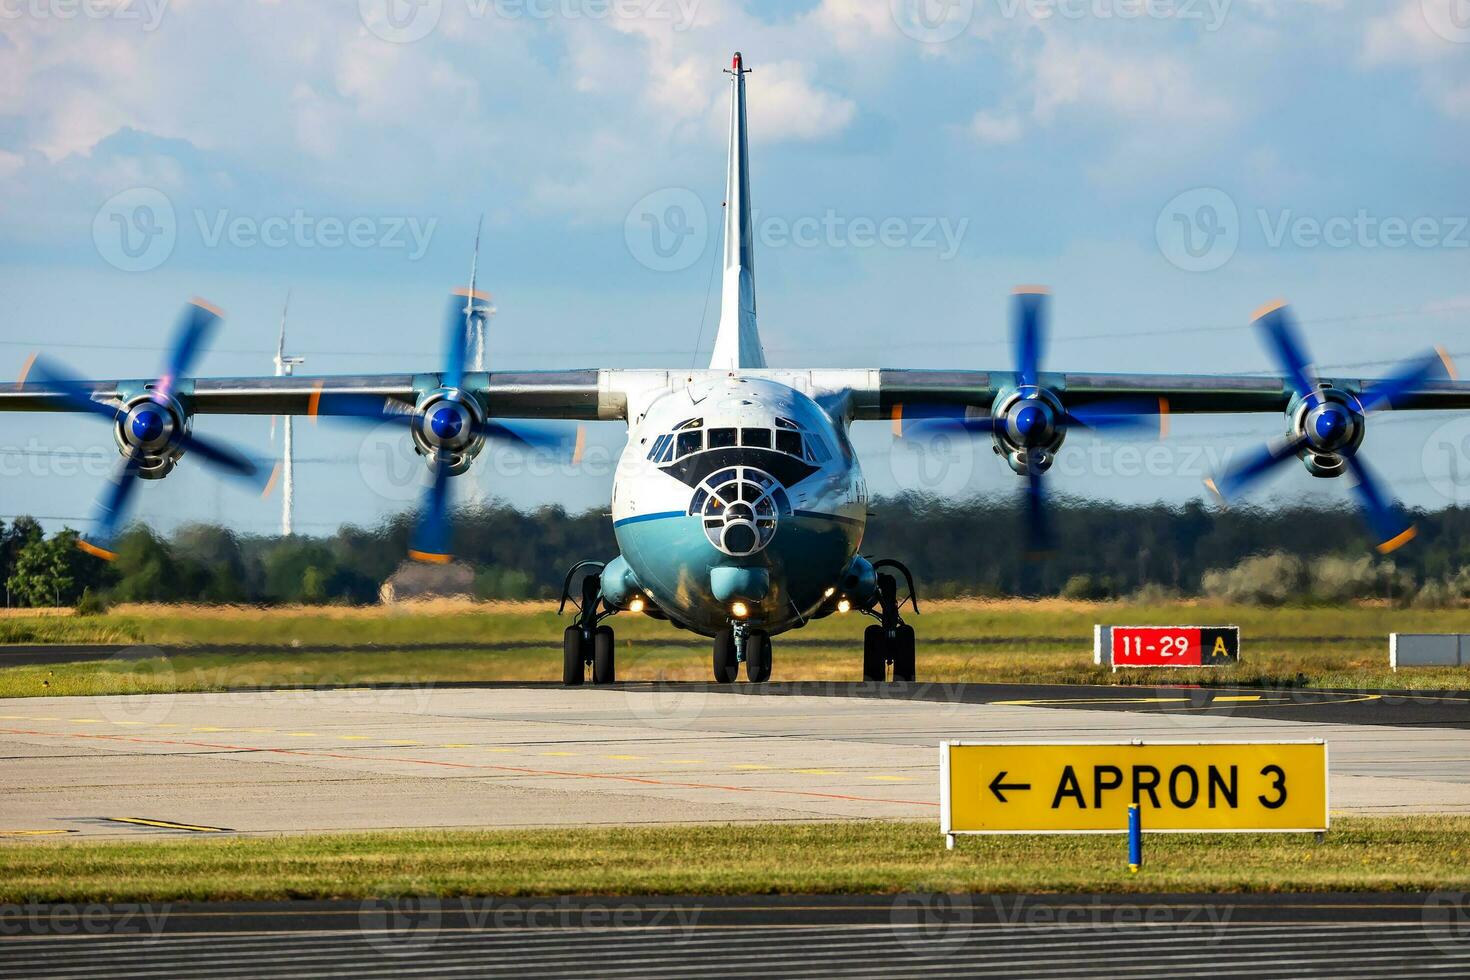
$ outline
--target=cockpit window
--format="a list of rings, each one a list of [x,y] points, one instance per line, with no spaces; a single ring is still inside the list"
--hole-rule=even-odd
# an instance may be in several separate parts
[[[830,458],[830,454],[826,447],[818,436],[808,432],[805,436],[805,446],[806,452],[805,457],[808,461],[818,465],[825,464]]]
[[[740,437],[741,445],[751,447],[770,448],[772,443],[771,430],[762,428],[742,428]]]
[[[794,422],[788,419],[778,417],[775,421],[777,428],[792,429],[799,429],[799,426]]]
[[[682,458],[693,453],[699,452],[703,447],[703,431],[681,431],[677,437],[677,457]]]
[[[737,445],[736,428],[711,428],[709,432],[708,449],[732,447]]]
[[[797,431],[778,429],[775,433],[775,447],[778,451],[801,458],[803,454],[801,433]]]
[[[686,420],[674,426],[675,430],[697,429],[703,427],[703,421],[700,417]]]
[[[665,434],[658,437],[649,452],[647,458],[652,461],[659,462],[665,448],[672,442],[673,438],[672,434]]]

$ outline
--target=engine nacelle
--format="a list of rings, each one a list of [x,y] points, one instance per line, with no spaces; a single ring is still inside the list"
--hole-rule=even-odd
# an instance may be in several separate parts
[[[192,418],[174,397],[154,391],[150,391],[132,398],[125,403],[114,426],[114,440],[121,455],[136,457],[138,465],[137,476],[143,479],[162,479],[170,473],[183,453],[182,441],[192,423]]]
[[[1336,478],[1346,471],[1345,456],[1356,452],[1366,433],[1365,417],[1360,402],[1351,393],[1323,384],[1316,392],[1316,399],[1296,398],[1288,409],[1289,428],[1288,439],[1305,443],[1298,454],[1308,472],[1316,478]]]
[[[992,417],[997,420],[993,433],[993,451],[1004,458],[1012,470],[1021,476],[1031,472],[1045,472],[1051,465],[1065,438],[1066,428],[1062,421],[1065,414],[1059,399],[1049,390],[1035,386],[1024,386],[1000,394],[992,407]]]
[[[458,388],[440,388],[429,392],[421,398],[415,412],[416,418],[410,431],[417,453],[448,467],[450,475],[458,475],[468,470],[484,446],[485,414],[477,399]]]

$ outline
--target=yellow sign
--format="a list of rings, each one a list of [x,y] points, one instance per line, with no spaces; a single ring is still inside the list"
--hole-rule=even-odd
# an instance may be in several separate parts
[[[959,833],[1126,833],[1128,805],[1140,805],[1143,831],[1325,831],[1328,826],[1327,755],[1325,742],[1109,743],[1037,744],[941,743],[941,829],[947,836]]]

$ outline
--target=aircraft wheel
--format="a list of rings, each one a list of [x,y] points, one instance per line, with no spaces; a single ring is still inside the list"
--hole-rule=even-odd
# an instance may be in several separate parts
[[[737,678],[739,667],[737,659],[733,630],[728,627],[715,634],[713,652],[713,672],[716,683],[725,684],[734,682]]]
[[[916,679],[916,642],[914,629],[906,623],[897,627],[890,647],[893,664],[893,681],[897,683],[902,682],[913,683]]]
[[[574,625],[566,628],[564,632],[564,667],[563,682],[565,686],[581,686],[585,677],[585,662],[582,630]]]
[[[887,638],[881,625],[874,624],[867,627],[864,632],[863,675],[864,682],[882,682],[886,680]]]
[[[769,635],[763,632],[753,631],[747,635],[746,669],[747,681],[754,683],[763,683],[769,680],[772,670],[772,643]]]
[[[603,625],[596,628],[593,639],[593,683],[600,685],[615,683],[615,640],[613,628]]]

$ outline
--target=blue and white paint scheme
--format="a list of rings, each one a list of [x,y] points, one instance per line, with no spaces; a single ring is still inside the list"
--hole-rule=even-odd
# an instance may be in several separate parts
[[[853,422],[884,421],[901,437],[943,429],[989,438],[996,453],[1025,483],[1023,516],[1032,545],[1049,546],[1043,478],[1070,429],[1164,431],[1171,413],[1269,412],[1283,416],[1286,435],[1207,483],[1230,498],[1295,456],[1314,477],[1352,476],[1352,489],[1384,553],[1410,542],[1416,531],[1360,455],[1368,418],[1386,409],[1470,410],[1470,385],[1457,379],[1444,352],[1427,352],[1384,379],[1318,377],[1284,302],[1270,302],[1253,317],[1280,370],[1273,376],[1118,374],[1043,371],[1048,293],[1042,286],[1017,287],[1012,303],[1013,360],[1009,370],[770,367],[761,344],[757,321],[744,61],[737,52],[730,66],[729,142],[719,324],[708,369],[485,370],[470,353],[490,300],[477,288],[474,262],[468,287],[454,290],[445,313],[445,361],[440,371],[375,375],[194,378],[186,376],[220,322],[220,310],[201,300],[190,301],[161,375],[153,379],[79,381],[48,360],[36,358],[17,384],[0,384],[0,411],[63,411],[97,416],[112,424],[121,459],[82,548],[104,560],[138,486],[167,476],[186,455],[258,489],[270,490],[269,467],[194,429],[196,415],[308,416],[401,426],[431,473],[409,551],[418,561],[450,561],[450,481],[471,468],[486,443],[497,439],[577,458],[583,445],[580,421],[625,422],[629,437],[612,488],[612,519],[619,555],[591,557],[568,573],[566,591],[579,613],[564,635],[564,682],[580,685],[588,665],[597,684],[615,680],[612,614],[643,613],[714,638],[714,675],[721,682],[733,681],[742,662],[752,682],[771,676],[770,637],[833,612],[860,611],[879,621],[865,631],[862,676],[869,680],[914,678],[914,633],[899,613],[915,592],[907,569],[893,559],[870,560],[859,554],[867,517],[867,490],[847,433]]]

